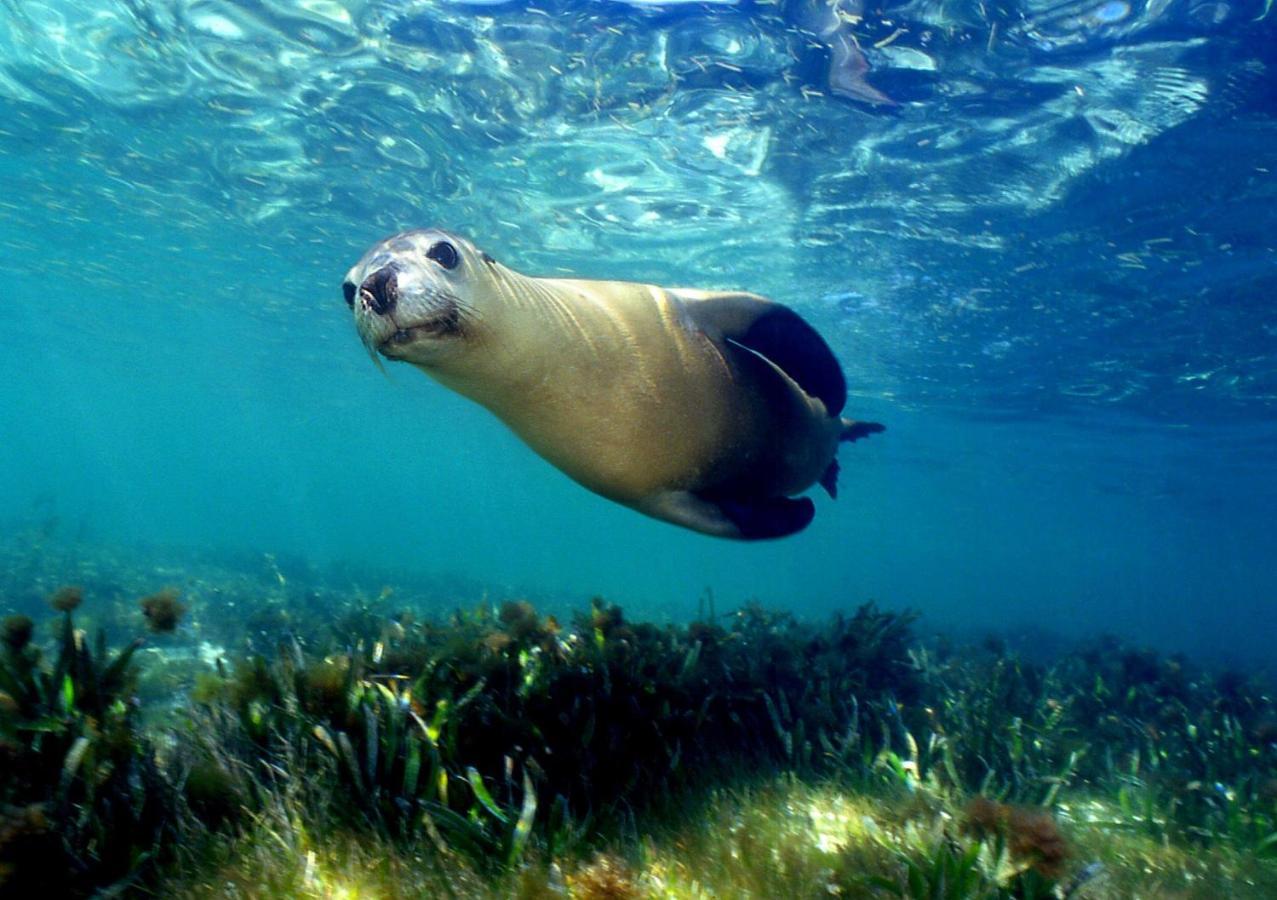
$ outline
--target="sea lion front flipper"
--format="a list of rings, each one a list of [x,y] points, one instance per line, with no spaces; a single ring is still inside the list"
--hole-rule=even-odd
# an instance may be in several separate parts
[[[744,500],[727,498],[719,499],[716,504],[722,512],[738,529],[741,538],[748,540],[779,538],[799,532],[809,525],[815,514],[815,503],[809,498],[769,497]]]
[[[886,94],[869,84],[866,79],[870,68],[868,62],[852,34],[839,32],[831,37],[829,44],[831,58],[828,80],[831,91],[835,94],[875,106],[894,107],[900,105]]]
[[[811,499],[782,497],[754,498],[709,497],[688,491],[669,491],[658,498],[644,512],[709,535],[748,540],[758,540],[784,537],[801,531],[809,525],[815,514],[815,505]]]
[[[733,344],[764,357],[787,375],[807,393],[823,402],[828,413],[837,416],[846,402],[846,383],[838,361],[819,333],[797,313],[783,305],[749,293],[719,293],[679,289],[668,292],[679,300],[691,321],[709,337],[726,350]]]
[[[839,440],[843,442],[853,442],[867,436],[885,431],[885,426],[879,423],[873,422],[859,421],[842,418],[842,429]]]

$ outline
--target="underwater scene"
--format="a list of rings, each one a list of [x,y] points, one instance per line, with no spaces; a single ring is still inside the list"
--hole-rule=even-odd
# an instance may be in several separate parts
[[[1277,898],[1277,11],[1268,0],[0,0],[0,897],[226,898]]]

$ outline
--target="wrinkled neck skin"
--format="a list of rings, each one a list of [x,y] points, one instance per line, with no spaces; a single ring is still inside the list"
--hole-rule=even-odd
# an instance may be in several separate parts
[[[508,422],[525,397],[550,381],[571,349],[562,345],[571,339],[565,328],[568,318],[561,302],[539,282],[494,262],[481,272],[476,272],[467,297],[468,312],[464,319],[464,335],[455,346],[444,348],[435,358],[413,363],[441,384],[481,404]]]

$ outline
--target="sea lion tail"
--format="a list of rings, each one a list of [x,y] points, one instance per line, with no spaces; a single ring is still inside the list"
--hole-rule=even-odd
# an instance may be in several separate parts
[[[879,423],[859,421],[842,418],[842,430],[839,440],[845,442],[853,442],[859,439],[885,430],[885,426]]]

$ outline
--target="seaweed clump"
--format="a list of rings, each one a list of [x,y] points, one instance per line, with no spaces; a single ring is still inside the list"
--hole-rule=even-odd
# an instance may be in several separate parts
[[[1043,877],[1054,880],[1061,878],[1071,855],[1068,844],[1049,811],[1038,808],[1029,808],[1003,803],[978,795],[968,803],[964,812],[964,830],[981,840],[997,839],[1003,842],[1014,861],[1031,868]]]
[[[524,599],[502,603],[498,616],[502,629],[493,633],[503,635],[508,638],[510,644],[524,647],[535,646],[547,648],[559,630],[557,622],[552,615],[543,620],[538,614],[532,604]]]
[[[155,633],[166,634],[174,632],[180,623],[186,611],[186,606],[179,601],[180,593],[176,588],[166,588],[142,598],[139,603],[149,629]]]
[[[49,606],[56,611],[67,613],[74,611],[80,606],[83,600],[83,588],[78,585],[66,585],[56,590],[49,598]]]
[[[638,900],[645,895],[625,862],[612,854],[600,853],[566,879],[570,894],[576,900]]]
[[[3,624],[3,642],[11,654],[20,654],[29,644],[34,633],[34,622],[30,617],[18,614],[5,617]]]
[[[33,852],[39,854],[48,842],[51,827],[45,804],[39,803],[7,804],[0,806],[0,890],[12,880],[19,860]]]

